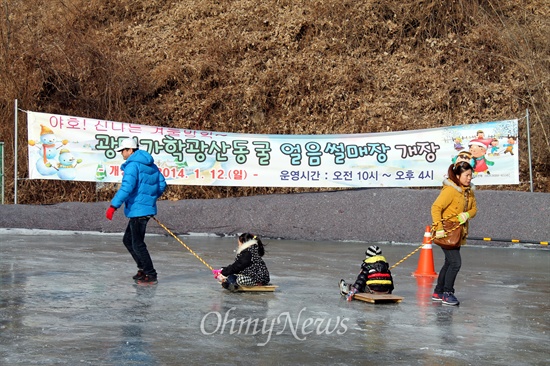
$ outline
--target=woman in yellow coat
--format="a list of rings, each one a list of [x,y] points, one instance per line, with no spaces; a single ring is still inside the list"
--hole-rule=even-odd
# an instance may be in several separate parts
[[[468,162],[461,161],[449,166],[448,173],[448,177],[443,182],[443,187],[439,195],[431,207],[431,214],[436,229],[435,238],[445,237],[446,233],[443,229],[442,219],[461,223],[462,232],[460,244],[461,245],[465,244],[468,231],[468,220],[476,216],[477,210],[476,201],[474,193],[474,187],[471,183],[473,168]],[[454,283],[461,266],[460,246],[455,249],[442,249],[445,256],[444,264],[440,271],[436,286],[431,300],[440,301],[447,305],[459,305],[459,302],[455,295]]]

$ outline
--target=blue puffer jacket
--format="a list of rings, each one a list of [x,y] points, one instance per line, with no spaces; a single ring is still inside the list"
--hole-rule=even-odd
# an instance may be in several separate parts
[[[122,171],[124,172],[121,187],[115,195],[110,204],[118,209],[124,203],[125,205],[124,212],[127,218],[155,215],[157,212],[156,201],[163,193],[166,188],[166,182],[164,176],[160,173],[158,168],[154,163],[153,157],[147,152],[143,150],[135,150],[121,166]]]

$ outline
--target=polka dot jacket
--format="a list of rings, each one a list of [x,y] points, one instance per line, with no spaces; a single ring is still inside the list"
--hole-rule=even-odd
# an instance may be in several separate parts
[[[223,268],[221,274],[225,276],[234,275],[245,277],[250,281],[245,285],[268,285],[270,281],[269,272],[265,263],[258,252],[259,247],[256,240],[249,240],[241,245],[238,249],[237,254],[233,263]]]

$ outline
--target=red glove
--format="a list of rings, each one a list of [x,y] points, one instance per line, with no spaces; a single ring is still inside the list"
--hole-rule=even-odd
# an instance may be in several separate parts
[[[106,213],[106,217],[108,220],[112,220],[114,214],[116,210],[116,208],[112,206],[111,206],[107,209]]]

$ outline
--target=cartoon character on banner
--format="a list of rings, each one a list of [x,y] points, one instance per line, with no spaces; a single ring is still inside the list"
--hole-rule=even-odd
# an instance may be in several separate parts
[[[76,159],[68,149],[64,148],[60,150],[59,158],[59,162],[56,167],[52,166],[56,171],[60,179],[67,180],[74,180],[76,177],[76,166],[82,162],[82,159]]]
[[[40,137],[39,141],[29,140],[29,146],[36,146],[39,150],[39,155],[42,157],[36,161],[36,168],[39,173],[44,176],[53,175],[57,172],[54,166],[58,163],[55,159],[58,153],[58,149],[67,144],[69,140],[62,140],[60,146],[56,146],[57,139],[53,131],[48,127],[40,124],[41,128]]]
[[[498,151],[499,149],[499,141],[497,138],[493,138],[491,142],[491,148],[489,154],[489,156],[498,156],[500,155]]]
[[[482,173],[490,174],[489,167],[494,165],[494,162],[490,161],[485,158],[485,155],[489,146],[491,145],[492,139],[482,139],[478,138],[470,141],[468,145],[469,145],[469,151],[472,155],[474,160],[474,166],[473,164],[474,171],[474,175]]]
[[[505,148],[504,154],[511,153],[509,154],[514,155],[513,151],[513,147],[516,142],[517,137],[513,136],[508,136],[507,143],[503,145]]]
[[[456,151],[460,151],[464,149],[464,147],[462,145],[462,138],[460,137],[455,137],[454,140],[454,148]]]
[[[473,155],[469,151],[463,150],[451,159],[453,164],[455,164],[461,162],[466,162],[470,164],[472,166],[474,166],[474,162]]]

